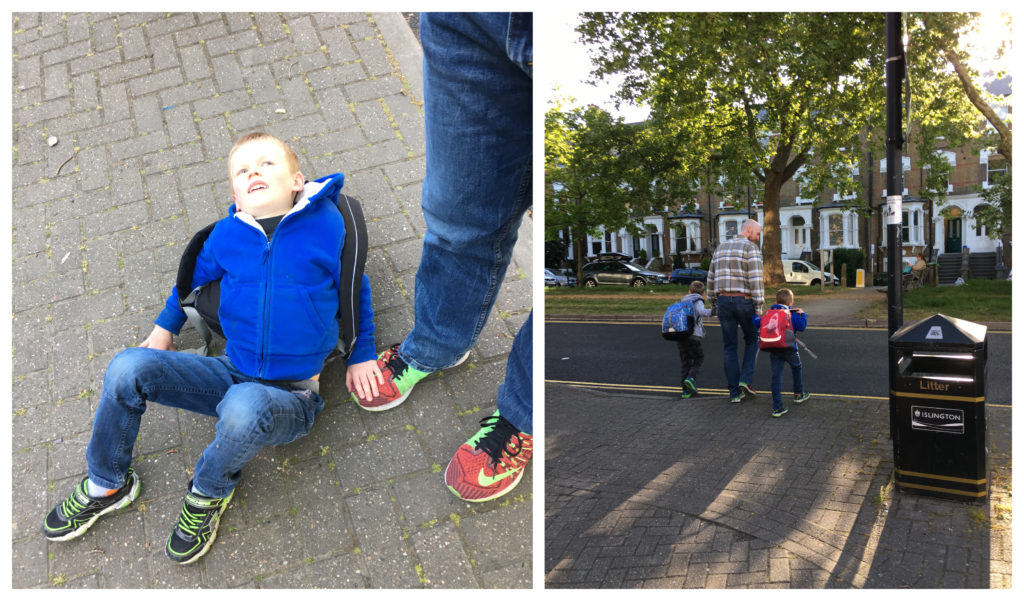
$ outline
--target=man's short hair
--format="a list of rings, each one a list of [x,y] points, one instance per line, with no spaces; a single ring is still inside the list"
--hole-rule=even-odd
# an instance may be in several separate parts
[[[241,137],[235,142],[228,156],[228,167],[230,171],[231,160],[236,151],[246,144],[258,141],[271,141],[277,143],[284,151],[289,168],[292,173],[297,173],[301,171],[297,155],[291,147],[279,138],[271,134],[263,132],[252,132]]]
[[[705,288],[705,284],[699,280],[695,280],[691,282],[689,290],[691,293],[695,293],[700,294],[704,292]]]
[[[789,306],[794,302],[794,294],[790,289],[782,288],[777,291],[776,298],[776,303]]]
[[[761,225],[757,220],[753,219],[748,219],[743,222],[741,229],[741,232],[745,232],[749,229],[756,228],[759,230],[761,229]]]

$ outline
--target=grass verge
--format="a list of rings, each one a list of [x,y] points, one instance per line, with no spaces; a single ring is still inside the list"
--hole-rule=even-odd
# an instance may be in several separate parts
[[[677,300],[687,293],[687,287],[671,284],[662,284],[635,288],[620,286],[602,286],[594,288],[545,288],[545,309],[548,314],[652,315],[662,315],[668,305]],[[804,286],[785,286],[792,289],[800,297],[816,295],[828,295],[835,292],[827,289],[823,293],[820,287]],[[765,299],[774,299],[778,287],[765,288]]]
[[[1012,282],[1008,280],[971,279],[961,286],[924,287],[904,292],[903,297],[903,321],[906,325],[938,313],[972,321],[997,322],[1012,322]],[[884,297],[878,302],[859,312],[858,318],[887,320],[888,314],[887,302]]]

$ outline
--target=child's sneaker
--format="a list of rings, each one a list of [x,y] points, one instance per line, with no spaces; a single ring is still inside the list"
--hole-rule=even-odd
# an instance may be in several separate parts
[[[430,373],[418,370],[409,366],[398,354],[400,343],[392,346],[379,355],[377,362],[378,366],[382,373],[384,381],[378,383],[378,396],[368,400],[360,398],[353,392],[352,397],[358,404],[362,408],[369,411],[383,411],[396,407],[406,400],[416,384]],[[470,352],[466,352],[452,367],[460,365],[468,358]]]
[[[743,382],[740,382],[738,385],[742,392],[745,397],[752,397],[756,396],[757,392],[751,385]]]
[[[192,482],[188,485],[189,491],[185,496],[183,506],[177,524],[169,536],[165,551],[169,559],[182,565],[194,562],[207,552],[215,539],[220,519],[233,495],[234,490],[226,498],[213,498],[191,492]]]
[[[138,496],[141,483],[139,477],[129,468],[124,486],[108,496],[98,498],[90,497],[87,492],[87,478],[83,478],[71,495],[53,509],[44,519],[43,532],[47,539],[53,541],[65,541],[78,537],[91,527],[101,516],[127,506]]]
[[[481,429],[457,450],[445,471],[445,483],[454,494],[464,500],[474,502],[485,502],[510,492],[522,478],[526,465],[532,455],[532,436],[518,430],[496,411],[493,415],[481,420]]]
[[[788,409],[786,408],[780,408],[782,409],[774,410],[772,412],[772,417],[778,418],[788,413]]]
[[[797,404],[802,403],[806,401],[811,397],[810,393],[804,392],[804,393],[797,395],[796,394],[793,402]]]
[[[688,389],[690,392],[690,397],[698,395],[698,389],[694,379],[691,377],[685,379],[683,383],[684,392]]]

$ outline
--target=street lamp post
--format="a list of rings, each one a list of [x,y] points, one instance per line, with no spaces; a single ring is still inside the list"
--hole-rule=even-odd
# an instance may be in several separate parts
[[[890,338],[902,327],[902,208],[902,157],[901,150],[903,142],[902,129],[902,84],[905,68],[904,48],[901,42],[901,13],[886,13],[886,102],[887,114],[886,125],[887,163],[886,186],[887,195],[888,275],[888,330]],[[896,380],[896,353],[894,345],[890,341],[888,348],[890,391]],[[894,438],[895,428],[896,406],[890,395],[890,438]]]

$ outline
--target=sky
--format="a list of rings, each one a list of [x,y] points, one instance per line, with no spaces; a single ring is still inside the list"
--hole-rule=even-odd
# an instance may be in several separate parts
[[[546,100],[554,96],[575,98],[578,102],[570,105],[575,106],[595,104],[609,111],[612,115],[621,116],[628,122],[643,121],[649,112],[646,108],[624,104],[617,111],[611,98],[616,88],[615,83],[605,83],[597,88],[583,83],[589,76],[592,66],[586,52],[586,47],[578,41],[580,35],[572,30],[578,22],[578,13],[545,12],[545,18],[535,21],[535,27],[542,30],[541,35],[535,36],[538,42],[548,46],[544,55],[553,57],[549,71],[544,74],[545,111],[547,107]],[[559,90],[553,91],[554,84],[559,85]]]

